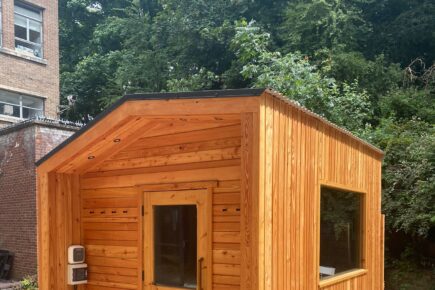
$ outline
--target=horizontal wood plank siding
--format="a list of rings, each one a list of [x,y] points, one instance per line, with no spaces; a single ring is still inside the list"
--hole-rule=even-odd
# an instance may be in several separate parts
[[[213,180],[218,182],[212,193],[212,256],[213,262],[211,279],[214,289],[240,289],[241,257],[241,193],[240,186],[241,130],[240,119],[231,118],[230,125],[213,126],[211,122],[204,124],[198,123],[189,132],[187,123],[182,126],[182,131],[177,133],[177,125],[171,127],[172,134],[140,138],[129,146],[102,162],[91,171],[83,175],[81,181],[82,209],[81,207],[83,242],[86,246],[89,268],[89,284],[85,289],[141,289],[141,238],[142,231],[140,221],[141,217],[140,210],[141,200],[135,185],[151,183],[191,182]]]

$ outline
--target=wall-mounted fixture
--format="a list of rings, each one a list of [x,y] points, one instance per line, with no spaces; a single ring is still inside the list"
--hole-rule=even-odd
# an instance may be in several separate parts
[[[85,247],[78,245],[73,245],[68,248],[68,285],[76,285],[83,284],[87,283],[87,264],[85,264]]]

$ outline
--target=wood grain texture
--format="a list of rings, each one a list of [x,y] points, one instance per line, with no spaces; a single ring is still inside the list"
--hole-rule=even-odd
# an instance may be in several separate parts
[[[235,125],[233,116],[230,126],[219,127],[210,125],[208,129],[193,127],[191,132],[186,131],[178,133],[174,125],[172,135],[161,135],[139,139],[100,164],[97,169],[82,175],[81,181],[83,232],[84,242],[91,258],[88,262],[90,266],[90,279],[92,287],[128,289],[132,287],[141,287],[141,283],[132,284],[137,277],[138,268],[142,270],[139,243],[142,233],[137,226],[141,219],[136,207],[139,202],[135,186],[139,186],[140,192],[170,190],[184,190],[214,187],[210,199],[212,205],[210,227],[212,231],[212,250],[210,260],[213,259],[211,266],[213,270],[209,281],[218,289],[230,286],[234,289],[240,289],[241,273],[241,191],[240,187],[241,139],[242,130],[240,123]],[[108,267],[102,264],[113,265],[118,262],[115,270],[118,277],[114,279],[106,277],[110,274]],[[161,171],[162,165],[166,170]]]
[[[209,267],[212,271],[207,281],[209,290],[313,290],[317,289],[338,290],[383,290],[383,264],[384,220],[381,215],[381,156],[379,152],[300,108],[272,95],[266,91],[261,97],[255,97],[200,100],[191,99],[164,101],[131,101],[121,106],[49,159],[38,168],[38,255],[40,290],[72,290],[66,283],[66,248],[72,244],[82,244],[86,246],[89,269],[89,283],[78,290],[107,290],[132,289],[143,290],[142,271],[145,260],[143,242],[149,230],[145,229],[142,216],[143,192],[208,189],[208,199],[211,204],[207,227],[211,230]],[[364,270],[354,275],[336,277],[326,283],[319,280],[320,188],[322,184],[364,193],[364,240],[363,244]],[[120,136],[126,142],[121,146],[114,144],[113,140]],[[97,153],[96,163],[86,157]]]
[[[341,289],[352,290],[372,290],[383,289],[383,234],[381,214],[380,172],[381,160],[379,153],[316,118],[285,102],[268,94],[263,94],[260,110],[260,178],[258,182],[260,190],[259,202],[260,258],[259,289],[270,290],[284,289],[293,290],[320,289],[337,290]],[[332,280],[331,285],[322,284],[319,279],[320,207],[320,188],[322,184],[362,192],[365,196],[363,248],[364,273],[356,277]]]

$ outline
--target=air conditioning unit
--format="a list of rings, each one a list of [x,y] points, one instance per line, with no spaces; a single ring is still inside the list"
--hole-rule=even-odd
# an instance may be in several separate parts
[[[4,104],[3,107],[3,114],[6,115],[13,116],[14,112],[14,107],[11,105]]]
[[[35,55],[35,50],[31,48],[21,45],[17,45],[16,48],[21,54],[31,57],[34,57]]]

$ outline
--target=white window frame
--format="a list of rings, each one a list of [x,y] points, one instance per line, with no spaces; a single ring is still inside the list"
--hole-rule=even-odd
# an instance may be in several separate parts
[[[34,56],[42,59],[44,54],[43,49],[43,9],[37,7],[33,7],[27,4],[20,1],[14,1],[14,16],[17,15],[22,17],[26,19],[26,38],[28,39],[23,39],[15,36],[15,32],[14,30],[15,48],[15,49],[19,51],[21,50],[16,47],[16,41],[24,42],[25,43],[38,47],[40,51],[40,56]],[[41,44],[29,41],[30,37],[30,20],[31,20],[40,24],[41,36]],[[20,13],[15,10],[15,6],[18,6],[24,9],[27,9],[32,11],[37,12],[41,15],[40,19],[37,19],[27,15],[24,15]],[[14,20],[14,26],[15,24],[15,18]]]
[[[9,105],[15,107],[19,107],[20,117],[7,115],[0,112],[0,116],[6,116],[15,118],[26,119],[30,119],[28,118],[24,118],[23,113],[23,109],[29,109],[35,111],[40,111],[40,115],[44,117],[45,107],[45,100],[37,97],[17,93],[13,93],[18,95],[19,99],[19,103],[17,104],[10,103],[3,101],[0,98],[0,104]],[[23,105],[23,97],[25,97],[37,99],[42,101],[42,109],[33,108],[28,106]]]

